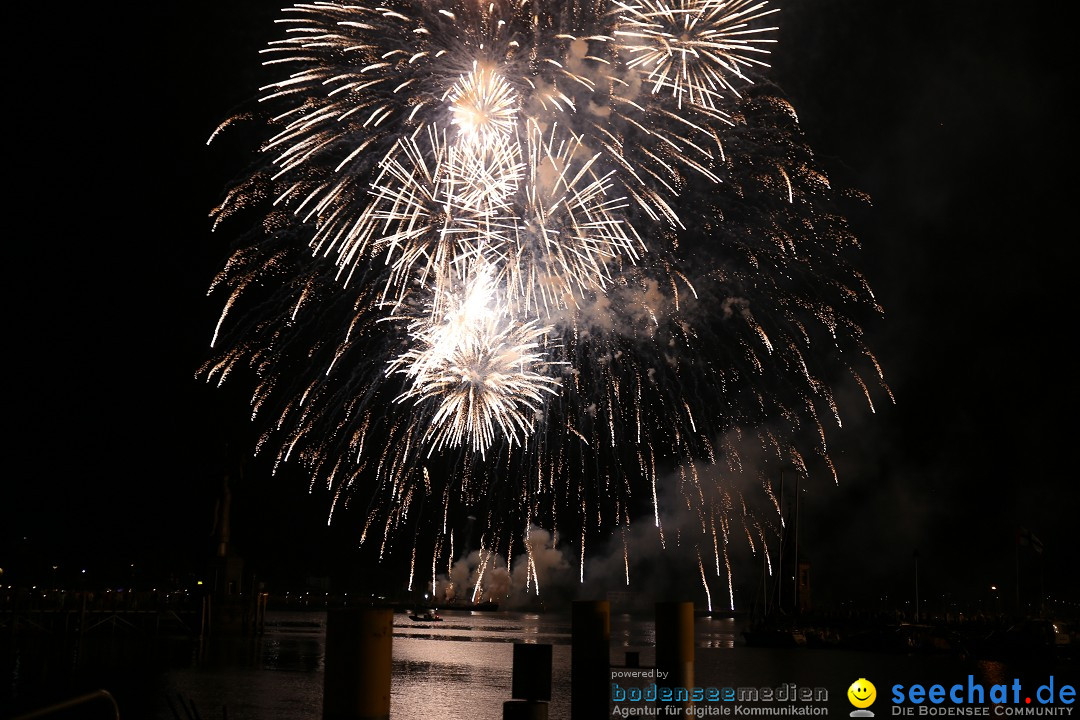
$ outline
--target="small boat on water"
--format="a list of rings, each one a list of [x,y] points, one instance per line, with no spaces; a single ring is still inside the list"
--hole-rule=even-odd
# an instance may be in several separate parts
[[[444,619],[436,613],[430,610],[420,613],[412,612],[409,616],[410,619],[417,622],[438,622]]]

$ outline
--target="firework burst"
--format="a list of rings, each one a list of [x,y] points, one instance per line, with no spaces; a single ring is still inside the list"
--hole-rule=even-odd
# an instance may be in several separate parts
[[[736,536],[760,550],[776,523],[748,509],[744,491],[753,487],[776,508],[770,465],[830,471],[825,427],[841,419],[830,385],[846,370],[872,399],[864,364],[888,393],[858,323],[879,310],[865,280],[844,260],[857,244],[832,202],[835,194],[802,140],[793,110],[762,83],[774,11],[761,2],[706,0],[547,3],[401,0],[377,8],[316,1],[285,10],[285,36],[264,50],[269,81],[249,114],[264,121],[263,159],[213,212],[215,227],[235,227],[234,218],[257,217],[211,289],[228,293],[202,378],[221,382],[242,367],[254,372],[253,416],[267,421],[259,444],[281,463],[297,461],[341,503],[365,507],[361,543],[377,537],[381,557],[407,536],[412,568],[422,546],[434,569],[453,557],[453,527],[462,515],[482,518],[481,551],[510,558],[534,524],[579,540],[582,569],[588,540],[647,516],[663,533],[661,499],[674,496],[696,520],[698,566],[708,592],[708,567],[731,594],[729,545]]]
[[[629,59],[626,65],[640,72],[653,93],[670,92],[681,109],[683,101],[715,111],[723,107],[726,99],[739,94],[738,85],[750,81],[743,72],[768,66],[760,57],[769,52],[760,45],[775,42],[767,36],[778,28],[756,25],[761,19],[778,11],[766,7],[768,3],[742,0],[680,0],[670,3],[647,0],[639,3],[616,2],[618,20],[613,36]]]
[[[540,347],[552,327],[540,327],[535,321],[517,322],[497,300],[490,269],[471,270],[460,283],[438,282],[441,287],[460,288],[460,292],[442,300],[440,310],[413,318],[409,324],[410,348],[389,364],[389,372],[403,372],[411,384],[396,400],[434,404],[429,427],[421,440],[429,447],[429,455],[448,447],[465,445],[482,456],[496,439],[496,428],[510,445],[518,445],[531,435],[546,394],[555,394],[559,381],[543,372],[549,366]]]

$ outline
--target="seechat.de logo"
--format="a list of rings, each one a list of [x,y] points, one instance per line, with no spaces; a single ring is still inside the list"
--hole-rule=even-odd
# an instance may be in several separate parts
[[[856,709],[850,713],[850,717],[874,717],[874,713],[868,709],[874,702],[876,698],[876,688],[871,682],[864,678],[859,678],[848,687],[847,696],[849,701]]]

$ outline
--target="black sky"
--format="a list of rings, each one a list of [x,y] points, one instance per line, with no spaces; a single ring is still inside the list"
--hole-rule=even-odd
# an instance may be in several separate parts
[[[859,0],[787,0],[782,7],[772,76],[794,104],[811,144],[834,183],[867,191],[874,206],[850,217],[865,247],[859,261],[887,314],[868,331],[898,401],[852,417],[832,443],[842,478],[837,488],[824,479],[806,495],[806,549],[836,595],[887,592],[904,584],[916,549],[929,579],[943,592],[964,593],[1011,581],[1017,524],[1029,527],[1044,540],[1048,590],[1078,598],[1075,523],[1077,492],[1074,274],[1078,257],[1073,219],[1074,117],[1066,108],[1074,82],[1063,33],[1051,17],[1020,16],[1005,2],[893,3]],[[0,493],[0,567],[137,565],[149,568],[193,565],[208,548],[214,493],[230,456],[251,448],[242,388],[211,389],[194,380],[219,308],[204,292],[228,251],[228,239],[209,235],[207,214],[234,173],[242,172],[237,148],[208,149],[204,143],[216,124],[256,90],[259,47],[274,35],[278,5],[248,1],[159,6],[145,14],[32,19],[12,61],[19,66],[9,86],[9,277],[7,478]],[[270,480],[257,462],[249,468],[240,511],[248,555],[320,575],[350,536],[349,528],[324,529],[325,508],[296,476]]]

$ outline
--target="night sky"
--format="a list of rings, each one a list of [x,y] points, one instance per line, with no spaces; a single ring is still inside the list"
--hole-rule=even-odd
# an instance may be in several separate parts
[[[887,313],[866,329],[898,402],[855,414],[831,440],[841,484],[820,477],[804,496],[804,540],[823,597],[864,599],[906,591],[917,550],[927,591],[970,598],[1015,581],[1015,529],[1022,524],[1043,540],[1045,590],[1059,599],[1079,596],[1075,516],[1077,508],[1075,310],[1073,274],[1079,263],[1072,208],[1075,120],[1065,107],[1074,82],[1058,18],[1023,15],[1004,2],[890,3],[861,0],[797,0],[776,3],[782,10],[772,77],[796,108],[811,146],[834,183],[866,191],[874,203],[850,218],[864,246],[858,261]],[[214,500],[222,475],[253,447],[243,387],[209,388],[193,377],[206,352],[221,301],[205,291],[228,252],[228,238],[210,235],[207,214],[244,161],[237,147],[206,148],[212,129],[257,89],[258,51],[275,33],[276,3],[238,2],[167,4],[140,15],[32,19],[13,61],[21,66],[8,85],[8,179],[7,477],[0,492],[0,562],[6,582],[58,564],[63,578],[85,568],[111,580],[134,562],[138,578],[196,571],[209,549]],[[305,478],[288,472],[271,480],[263,463],[249,461],[236,485],[236,547],[280,581],[332,572],[336,563],[350,562],[357,528],[325,525],[325,497],[307,495]]]

